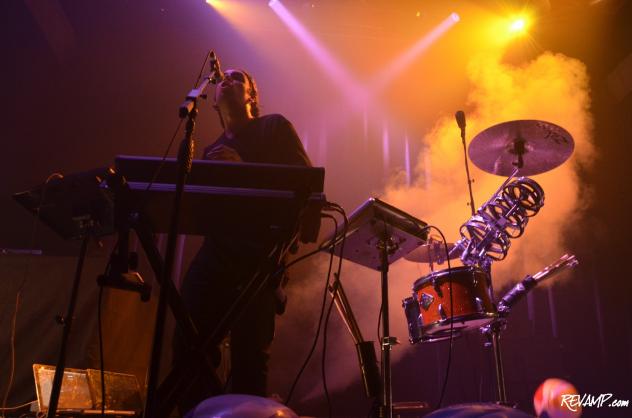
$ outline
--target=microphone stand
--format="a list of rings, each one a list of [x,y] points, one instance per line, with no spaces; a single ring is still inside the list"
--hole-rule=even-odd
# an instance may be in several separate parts
[[[194,148],[193,134],[195,126],[195,121],[198,113],[197,102],[200,97],[205,98],[204,92],[211,81],[211,75],[205,77],[200,86],[190,91],[185,100],[179,109],[179,118],[187,118],[184,138],[181,143],[178,153],[178,169],[176,186],[167,241],[164,267],[162,271],[162,284],[171,279],[174,262],[182,197],[187,177],[191,170]],[[150,365],[148,375],[147,394],[143,417],[150,418],[157,416],[157,386],[162,348],[167,304],[166,293],[162,287],[160,287]]]
[[[465,126],[460,127],[461,136],[464,154],[465,165],[467,180],[470,199],[469,203],[471,210],[471,214],[474,215],[476,210],[474,202],[473,194],[472,189],[472,184],[473,180],[471,178],[469,168],[469,164],[468,160],[466,147],[465,130]]]
[[[501,298],[498,304],[498,318],[491,323],[485,326],[480,328],[481,332],[489,338],[486,346],[492,345],[496,368],[496,377],[498,400],[498,404],[506,406],[515,407],[514,404],[507,400],[505,379],[500,342],[500,335],[502,331],[506,327],[507,319],[511,311],[511,308],[540,282],[553,276],[568,268],[572,268],[578,265],[578,261],[574,255],[565,254],[555,262],[532,276],[528,275]]]

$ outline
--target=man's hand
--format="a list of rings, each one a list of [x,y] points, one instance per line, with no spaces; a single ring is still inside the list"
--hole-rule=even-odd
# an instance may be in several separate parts
[[[225,145],[217,145],[207,152],[205,156],[206,159],[211,160],[231,161],[236,162],[243,162],[240,156],[236,150],[232,148]]]

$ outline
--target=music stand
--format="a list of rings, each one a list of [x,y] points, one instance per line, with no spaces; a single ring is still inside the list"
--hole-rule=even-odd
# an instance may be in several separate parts
[[[427,241],[428,232],[426,223],[376,198],[370,198],[350,215],[344,247],[344,253],[341,254],[341,242],[336,245],[334,250],[337,255],[350,261],[381,272],[382,334],[381,348],[382,356],[382,399],[383,417],[392,418],[393,409],[392,400],[390,350],[396,342],[396,338],[390,336],[388,293],[388,270],[390,265]]]
[[[109,194],[101,185],[107,173],[107,169],[95,169],[90,171],[69,175],[51,180],[24,192],[14,194],[13,198],[64,239],[81,239],[82,241],[66,315],[58,317],[58,323],[64,327],[48,406],[49,416],[55,416],[60,395],[65,366],[67,345],[73,320],[83,266],[90,237],[111,234],[114,229],[113,203]]]

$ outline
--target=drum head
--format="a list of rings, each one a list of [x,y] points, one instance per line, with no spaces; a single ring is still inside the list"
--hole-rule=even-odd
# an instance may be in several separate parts
[[[248,395],[232,394],[234,395],[224,395],[212,397],[204,401],[196,406],[193,411],[187,414],[187,418],[298,418],[298,415],[286,406],[270,399]]]
[[[533,416],[519,410],[491,403],[473,403],[469,404],[460,404],[451,406],[437,410],[425,416],[425,418],[534,418]]]
[[[459,266],[454,268],[435,271],[416,280],[413,286],[413,291],[416,292],[433,280],[437,280],[440,282],[446,281],[451,277],[452,281],[461,280],[471,280],[471,277],[478,276],[487,276],[486,272],[478,267],[474,266]]]

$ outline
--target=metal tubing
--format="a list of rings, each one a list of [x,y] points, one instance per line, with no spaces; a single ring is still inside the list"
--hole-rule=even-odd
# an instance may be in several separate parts
[[[383,398],[382,400],[383,412],[382,416],[386,418],[392,418],[392,394],[391,379],[392,381],[390,359],[391,343],[389,319],[388,288],[388,241],[386,240],[382,243],[381,254],[381,284],[382,306],[382,316],[383,334],[381,343],[382,361],[383,389]]]
[[[503,404],[507,404],[507,400],[505,383],[500,341],[500,324],[492,324],[492,342],[494,354],[496,368],[496,372],[498,395],[499,403],[505,405]]]

